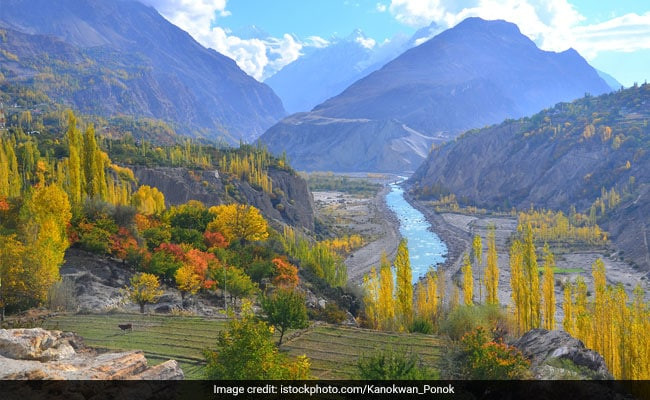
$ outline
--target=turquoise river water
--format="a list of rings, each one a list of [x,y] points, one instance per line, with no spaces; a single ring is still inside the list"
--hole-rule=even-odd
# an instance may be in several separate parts
[[[422,213],[410,205],[404,198],[404,190],[399,186],[399,182],[390,184],[391,191],[386,196],[386,202],[388,206],[396,215],[399,221],[400,227],[399,229],[402,236],[407,239],[413,279],[413,283],[417,282],[421,276],[425,275],[429,268],[445,261],[447,253],[447,248],[445,244],[435,233],[430,230],[430,224]]]

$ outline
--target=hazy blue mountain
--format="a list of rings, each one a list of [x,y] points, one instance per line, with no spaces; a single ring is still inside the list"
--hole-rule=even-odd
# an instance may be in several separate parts
[[[304,49],[305,54],[293,62],[284,67],[265,81],[276,93],[282,99],[285,109],[290,113],[309,111],[315,106],[332,97],[337,95],[354,82],[379,69],[385,64],[413,46],[419,41],[431,37],[437,26],[433,24],[418,31],[411,37],[404,35],[397,35],[388,42],[369,45],[369,40],[361,30],[356,30],[345,38],[335,38],[327,47],[319,48],[308,47]]]
[[[587,93],[597,95],[611,90],[592,67],[573,49],[559,53],[542,51],[513,24],[502,21],[486,21],[479,18],[469,18],[456,26],[407,51],[378,70],[353,84],[340,94],[315,107],[312,112],[294,115],[271,127],[261,138],[273,152],[286,151],[294,166],[303,169],[319,169],[348,170],[404,171],[415,170],[432,143],[449,139],[468,129],[486,126],[507,119],[528,115],[559,102],[575,99]],[[364,132],[373,148],[356,147],[343,132]],[[391,121],[397,132],[378,131],[367,126],[385,127],[380,121]],[[345,152],[327,152],[331,148],[343,148]],[[389,165],[381,161],[387,159],[400,160]]]
[[[608,85],[613,90],[619,90],[619,89],[624,86],[619,82],[612,76],[600,70],[596,69],[596,70],[598,74]]]
[[[158,118],[172,123],[181,133],[196,134],[215,139],[220,137],[232,142],[255,139],[267,128],[285,115],[281,101],[270,88],[244,73],[233,60],[213,50],[204,48],[188,34],[166,20],[153,8],[131,0],[0,0],[0,26],[10,32],[1,47],[15,55],[17,59],[0,58],[0,67],[7,80],[37,86],[58,102],[69,104],[80,111],[107,116],[125,114]]]

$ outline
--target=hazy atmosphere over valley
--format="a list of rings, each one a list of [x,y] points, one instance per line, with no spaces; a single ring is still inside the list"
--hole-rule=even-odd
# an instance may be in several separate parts
[[[464,398],[524,398],[532,381],[539,381],[538,398],[643,398],[650,375],[650,84],[650,6],[641,0],[614,3],[577,0],[341,0],[305,2],[296,0],[0,0],[0,391],[26,399],[73,393],[80,398],[159,398],[162,393],[201,398],[244,394],[264,397],[340,395],[345,398],[439,393]],[[211,385],[177,385],[178,380],[209,380]],[[12,381],[60,380],[53,386]],[[115,381],[101,385],[78,383],[87,380]],[[633,382],[616,387],[610,380]]]

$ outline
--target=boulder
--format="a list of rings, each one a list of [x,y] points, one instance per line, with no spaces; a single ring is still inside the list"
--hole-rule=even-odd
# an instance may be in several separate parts
[[[581,341],[573,337],[566,332],[556,330],[550,331],[543,329],[533,329],[525,334],[513,344],[531,361],[531,368],[538,379],[556,379],[561,372],[562,366],[549,365],[549,363],[554,364],[554,360],[569,360],[576,366],[585,370],[588,374],[585,378],[606,379],[613,379],[602,356],[594,350],[587,349]]]
[[[21,379],[108,380],[124,379],[135,380],[177,380],[185,378],[183,372],[175,360],[171,360],[150,368],[142,351],[133,351],[97,354],[91,349],[85,348],[74,334],[37,329],[22,329],[0,330],[0,379]]]
[[[43,361],[60,360],[68,358],[74,355],[75,351],[70,342],[70,336],[63,335],[61,331],[47,331],[40,328],[35,328],[31,329],[22,329],[0,330],[0,355],[9,358],[25,360],[32,360]]]

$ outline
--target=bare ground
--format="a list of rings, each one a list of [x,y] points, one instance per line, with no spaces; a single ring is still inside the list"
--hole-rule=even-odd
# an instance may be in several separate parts
[[[361,284],[364,275],[374,266],[379,266],[381,255],[384,250],[389,258],[394,258],[401,238],[399,231],[399,223],[393,212],[389,210],[385,202],[385,196],[390,189],[386,186],[372,198],[359,198],[339,192],[313,192],[317,212],[327,215],[329,219],[334,219],[339,224],[344,224],[351,231],[371,240],[368,244],[352,253],[345,261],[348,271],[348,279],[350,283]]]

